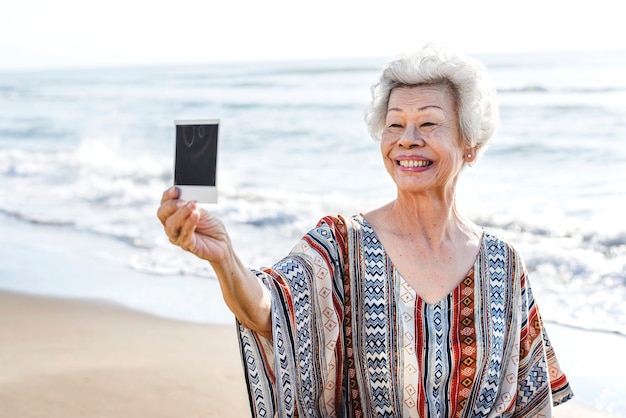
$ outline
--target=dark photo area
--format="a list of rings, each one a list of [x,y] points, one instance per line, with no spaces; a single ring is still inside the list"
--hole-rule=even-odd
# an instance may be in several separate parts
[[[218,134],[218,124],[188,124],[190,125],[177,124],[176,129],[176,144],[175,171],[174,180],[176,185],[211,186],[216,186],[216,181],[217,142]]]

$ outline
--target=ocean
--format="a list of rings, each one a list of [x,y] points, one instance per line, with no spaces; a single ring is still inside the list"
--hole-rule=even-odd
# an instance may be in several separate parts
[[[102,298],[172,318],[203,322],[233,322],[219,295],[214,275],[207,264],[169,244],[155,215],[163,191],[173,183],[174,119],[221,119],[217,182],[219,203],[205,207],[225,221],[241,259],[251,267],[269,266],[288,252],[298,239],[324,215],[364,213],[395,198],[395,188],[382,166],[377,143],[369,137],[363,120],[370,89],[386,59],[247,63],[9,72],[0,72],[0,239],[4,246],[0,271],[0,289],[50,295]],[[459,208],[467,217],[511,240],[524,254],[533,289],[546,322],[626,336],[626,76],[626,51],[618,52],[497,54],[476,56],[486,64],[498,88],[501,125],[490,147],[478,162],[463,172],[457,188]]]

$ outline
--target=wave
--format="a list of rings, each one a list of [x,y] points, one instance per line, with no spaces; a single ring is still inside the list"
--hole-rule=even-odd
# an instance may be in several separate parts
[[[0,177],[5,188],[0,194],[0,213],[25,222],[43,225],[78,226],[64,214],[66,205],[74,209],[83,207],[89,212],[102,215],[105,222],[117,221],[113,214],[127,210],[139,210],[154,204],[171,181],[172,169],[169,157],[135,157],[118,155],[100,142],[86,141],[75,151],[35,152],[0,149]],[[259,227],[291,224],[300,220],[299,214],[339,210],[343,207],[361,208],[369,204],[361,197],[350,197],[352,193],[336,189],[318,194],[303,194],[295,190],[274,191],[260,186],[253,181],[249,184],[239,184],[226,173],[221,178],[219,210],[223,210],[236,221]],[[539,225],[526,223],[522,220],[510,217],[506,219],[478,214],[477,221],[485,226],[543,238],[571,236],[577,238],[582,246],[591,247],[602,253],[611,254],[626,247],[626,228],[614,228],[610,234],[597,230],[595,225],[589,225],[585,230],[581,225],[564,232],[561,227],[551,226],[553,219],[547,219]],[[537,147],[523,144],[512,145],[501,152],[528,153]],[[285,135],[284,131],[268,131],[268,136]],[[305,131],[290,131],[291,136],[305,135]],[[563,220],[555,219],[557,225],[561,225]]]
[[[253,110],[257,109],[268,110],[284,110],[286,106],[291,110],[309,110],[313,111],[320,110],[328,111],[351,110],[362,110],[362,106],[352,103],[327,103],[329,102],[317,103],[312,102],[306,103],[281,103],[253,102],[247,101],[249,102],[240,102],[222,103],[220,106],[226,110]]]
[[[0,209],[0,213],[10,218],[23,222],[34,225],[44,225],[48,226],[69,227],[75,227],[75,222],[66,220],[51,218],[47,218],[42,215],[40,215],[1,208]]]
[[[315,60],[285,61],[249,63],[220,63],[193,65],[182,65],[151,67],[118,69],[114,80],[110,78],[103,82],[103,76],[111,75],[112,70],[77,70],[85,77],[84,81],[103,84],[113,81],[117,84],[126,85],[147,85],[166,80],[172,85],[179,86],[186,85],[198,87],[215,86],[221,86],[252,88],[273,88],[283,83],[285,78],[292,76],[298,79],[303,76],[307,78],[338,75],[343,76],[355,74],[373,74],[372,82],[383,62],[376,59],[352,59],[344,60]]]
[[[556,93],[563,94],[596,94],[617,93],[626,92],[626,86],[605,86],[593,87],[589,86],[583,87],[561,87],[541,85],[523,85],[525,86],[513,87],[498,87],[498,93],[507,94],[505,93],[513,94],[518,93],[522,94],[527,93],[537,93],[552,94]]]
[[[314,61],[311,66],[299,64],[299,66],[280,70],[275,70],[264,74],[273,75],[271,76],[279,75],[301,75],[312,76],[319,75],[321,76],[331,74],[345,74],[368,73],[376,73],[379,69],[374,66],[364,65],[366,66],[346,65],[333,66],[327,65],[323,65],[317,66]],[[257,73],[257,75],[263,75],[263,73]]]
[[[626,338],[626,330],[616,329],[615,328],[603,327],[596,325],[588,326],[580,325],[579,323],[575,323],[566,321],[562,321],[551,319],[544,321],[549,324],[553,324],[577,330],[588,332],[596,332],[617,335]]]
[[[69,135],[61,130],[50,129],[43,122],[39,124],[31,122],[27,122],[25,123],[16,123],[17,126],[4,128],[0,128],[0,138],[14,139],[22,141],[27,140],[54,139],[67,139]],[[21,128],[16,127],[21,125]]]
[[[568,229],[563,229],[560,223],[553,225],[552,220],[547,218],[546,223],[540,224],[532,224],[519,219],[508,219],[498,218],[491,216],[479,216],[477,222],[487,228],[491,228],[508,231],[512,231],[517,235],[527,234],[541,239],[546,238],[555,238],[574,239],[583,246],[592,247],[598,251],[605,254],[610,254],[617,250],[621,250],[626,251],[626,229],[614,229],[610,232],[600,231],[589,225],[589,229],[584,229],[581,224],[573,225]]]
[[[206,263],[198,261],[180,262],[180,252],[168,242],[155,215],[161,193],[171,183],[171,165],[167,157],[131,158],[112,152],[101,143],[86,141],[78,150],[34,153],[0,149],[0,180],[4,186],[0,191],[0,215],[35,228],[80,234],[82,239],[96,239],[106,251],[108,241],[125,244],[124,262],[128,268],[150,275],[180,275],[207,278],[214,277]],[[615,225],[609,231],[575,218],[563,218],[561,214],[547,214],[542,218],[527,218],[528,213],[511,213],[496,216],[483,213],[471,214],[476,222],[510,240],[522,251],[531,275],[540,279],[549,306],[556,306],[564,313],[550,317],[587,330],[623,333],[626,322],[626,269],[626,228]],[[349,215],[372,206],[372,201],[339,188],[341,184],[319,193],[305,193],[296,188],[274,189],[262,180],[248,179],[242,183],[223,175],[219,192],[219,203],[209,209],[227,225],[247,265],[260,266],[271,264],[286,254],[299,238],[323,216],[341,213]],[[589,304],[591,315],[580,311],[581,304]],[[606,320],[599,321],[594,316],[596,311],[605,313]]]
[[[336,74],[342,74],[377,73],[382,66],[383,61],[373,58],[365,59],[348,59],[344,60],[334,59],[325,60],[321,59],[315,60],[283,61],[256,63],[255,65],[239,66],[236,75],[240,76],[257,77],[279,77],[291,75],[301,76],[304,75],[308,77],[318,75],[322,76]],[[205,67],[209,71],[221,70],[225,70],[224,75],[232,74],[232,64],[223,64],[219,66]]]

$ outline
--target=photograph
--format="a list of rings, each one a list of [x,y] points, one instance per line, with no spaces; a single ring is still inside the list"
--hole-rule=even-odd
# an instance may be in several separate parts
[[[175,121],[176,129],[176,144],[174,162],[174,183],[179,190],[181,199],[194,200],[200,203],[217,203],[217,193],[216,180],[219,120],[195,120],[193,121]]]

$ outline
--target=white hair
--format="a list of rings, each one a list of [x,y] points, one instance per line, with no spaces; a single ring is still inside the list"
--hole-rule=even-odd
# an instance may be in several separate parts
[[[421,51],[411,54],[404,54],[386,64],[378,81],[371,88],[372,99],[366,114],[366,120],[370,133],[374,139],[380,140],[384,129],[390,94],[394,88],[403,86],[438,85],[448,87],[456,104],[460,131],[464,147],[469,148],[476,147],[478,154],[485,149],[487,144],[492,137],[498,125],[498,109],[496,91],[484,65],[474,59],[428,44]]]

